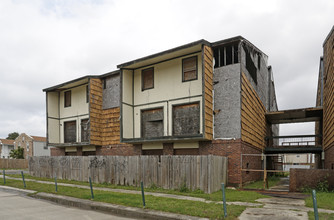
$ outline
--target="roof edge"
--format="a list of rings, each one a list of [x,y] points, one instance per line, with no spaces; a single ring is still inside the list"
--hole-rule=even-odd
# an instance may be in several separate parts
[[[117,68],[121,68],[120,69],[125,67],[136,63],[142,61],[150,59],[166,54],[174,52],[180,50],[188,48],[196,45],[203,44],[210,46],[211,44],[207,41],[203,39],[190,43],[177,47],[167,50],[150,55],[134,60],[121,64],[117,65]]]
[[[327,42],[332,34],[333,34],[334,30],[334,25],[333,25],[331,30],[328,34],[323,43],[323,48],[324,46]]]

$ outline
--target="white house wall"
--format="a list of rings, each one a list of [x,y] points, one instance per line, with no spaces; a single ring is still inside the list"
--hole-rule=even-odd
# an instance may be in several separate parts
[[[134,75],[134,105],[144,104],[166,100],[171,100],[179,98],[185,98],[191,96],[202,95],[202,73],[201,62],[202,64],[201,52],[197,54],[198,62],[198,79],[192,81],[182,82],[182,59],[194,56],[194,55],[187,56],[177,59],[175,59],[158,64],[135,70]],[[154,88],[142,91],[141,73],[143,69],[146,69],[150,67],[154,67]]]
[[[35,142],[34,140],[33,145],[33,152],[34,156],[50,156],[50,148],[45,148],[46,144],[45,142]]]
[[[158,108],[162,108],[164,117],[163,122],[164,136],[172,136],[172,126],[173,128],[172,113],[173,105],[186,104],[195,102],[199,102],[201,116],[203,115],[202,92],[203,94],[202,83],[202,57],[200,52],[198,53],[174,59],[168,61],[134,70],[123,70],[122,79],[122,88],[123,94],[122,96],[123,138],[141,138],[141,111],[147,109]],[[197,80],[182,82],[182,61],[184,58],[197,56]],[[142,70],[150,67],[154,67],[154,88],[142,91],[142,82],[141,78]],[[200,117],[200,133],[203,134],[203,117]],[[131,79],[133,75],[134,80]]]
[[[70,89],[71,91],[71,106],[69,107],[64,107],[64,93],[69,90],[62,91],[60,94],[60,118],[63,118],[87,114],[88,116],[89,110],[89,105],[86,101],[86,84],[81,86]]]

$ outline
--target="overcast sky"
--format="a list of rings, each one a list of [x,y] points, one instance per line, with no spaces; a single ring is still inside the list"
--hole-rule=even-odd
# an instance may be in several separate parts
[[[314,106],[315,104],[319,59],[322,54],[322,44],[334,24],[334,0],[305,1],[287,0],[246,0],[242,1],[232,0],[200,0],[171,0],[167,1],[149,0],[132,1],[126,0],[44,0],[0,0],[0,7],[0,138],[5,138],[11,132],[16,131],[33,135],[46,136],[45,95],[41,90],[88,74],[99,75],[116,69],[116,65],[148,55],[202,39],[212,42],[240,35],[246,38],[269,56],[269,63],[273,68],[279,110]],[[312,131],[312,127],[302,125],[299,129],[304,132]],[[289,127],[283,133],[295,132],[295,126]]]

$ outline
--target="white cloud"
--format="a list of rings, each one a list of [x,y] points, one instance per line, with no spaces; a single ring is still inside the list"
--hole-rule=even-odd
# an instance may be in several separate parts
[[[280,108],[296,108],[314,105],[319,61],[322,50],[322,44],[333,24],[334,2],[329,0],[309,1],[266,1],[262,0],[250,1],[243,0],[233,1],[220,0],[198,1],[183,1],[169,0],[161,1],[145,0],[141,1],[127,0],[104,1],[86,0],[33,0],[29,1],[17,0],[1,0],[0,5],[0,72],[1,84],[0,89],[1,99],[0,116],[1,124],[0,137],[5,137],[9,132],[18,131],[34,135],[45,135],[45,96],[42,89],[88,74],[100,74],[114,70],[118,64],[200,39],[215,41],[238,35],[244,36],[269,56],[269,62],[273,67],[278,103]]]

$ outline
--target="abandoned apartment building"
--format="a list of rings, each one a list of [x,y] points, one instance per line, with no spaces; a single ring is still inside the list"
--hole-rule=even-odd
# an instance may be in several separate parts
[[[86,76],[45,89],[47,110],[47,142],[51,149],[51,156],[70,155],[86,156],[91,155],[215,155],[228,156],[228,184],[238,184],[241,177],[241,154],[262,154],[266,146],[265,136],[278,136],[278,125],[267,123],[266,112],[277,111],[277,104],[272,69],[268,64],[268,56],[243,37],[239,36],[212,43],[202,40],[118,65],[119,70],[97,76],[93,75]],[[261,159],[249,158],[243,161],[244,166],[261,167]],[[258,178],[259,174],[247,174],[242,177],[244,182]]]

